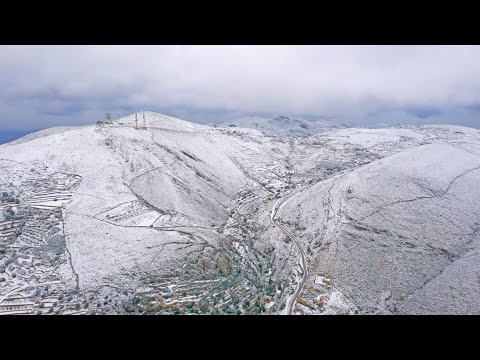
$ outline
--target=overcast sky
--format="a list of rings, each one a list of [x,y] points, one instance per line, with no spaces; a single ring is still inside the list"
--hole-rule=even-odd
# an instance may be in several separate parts
[[[105,112],[128,114],[144,108],[200,122],[213,122],[244,115],[267,115],[283,114],[308,118],[333,118],[348,122],[396,122],[453,123],[480,127],[480,59],[480,46],[0,46],[0,124],[2,130],[38,129],[56,125],[71,125],[93,123],[103,118]]]

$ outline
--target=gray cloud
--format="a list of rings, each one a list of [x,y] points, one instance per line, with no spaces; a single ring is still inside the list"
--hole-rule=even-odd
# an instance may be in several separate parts
[[[127,113],[143,107],[176,115],[181,114],[206,122],[219,118],[221,114],[300,114],[313,117],[330,117],[357,121],[384,116],[404,121],[431,121],[461,122],[466,113],[471,127],[480,104],[480,46],[0,46],[0,123],[3,129],[35,128],[63,124],[94,123],[105,111]]]

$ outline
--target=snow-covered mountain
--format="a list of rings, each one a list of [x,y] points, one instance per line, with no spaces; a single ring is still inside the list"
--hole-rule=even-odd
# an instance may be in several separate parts
[[[298,235],[311,251],[311,273],[326,274],[335,280],[363,312],[432,314],[445,313],[480,313],[480,290],[477,277],[480,269],[479,236],[480,193],[475,185],[480,178],[480,147],[478,131],[464,128],[422,128],[416,130],[415,140],[420,144],[354,170],[340,173],[303,191],[289,200],[278,214],[288,224],[298,224]],[[401,133],[391,131],[388,137],[376,131],[349,135],[352,143],[383,147]]]
[[[146,111],[144,125],[142,113],[125,117],[119,123],[49,129],[0,146],[0,313],[185,313],[272,314],[288,312],[288,303],[293,303],[293,313],[480,313],[480,303],[476,275],[480,270],[477,259],[480,195],[475,186],[480,174],[480,130],[450,126],[374,129],[340,128],[308,137],[278,136],[267,136],[264,128],[205,126]]]
[[[233,127],[250,128],[255,129],[267,135],[283,136],[306,137],[320,133],[344,128],[347,126],[331,120],[303,120],[295,119],[285,116],[277,116],[273,118],[244,117],[225,122],[216,126],[223,127]]]

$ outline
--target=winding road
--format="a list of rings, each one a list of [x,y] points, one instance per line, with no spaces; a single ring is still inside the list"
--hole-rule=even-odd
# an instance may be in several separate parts
[[[276,220],[275,221],[275,216],[279,206],[283,203],[285,199],[279,199],[275,204],[272,209],[270,219],[273,225],[277,227],[287,236],[293,241],[297,248],[300,256],[300,266],[302,270],[302,277],[298,284],[296,289],[294,293],[287,301],[285,312],[286,315],[291,315],[293,307],[298,297],[302,291],[308,276],[308,269],[306,260],[306,256],[304,250],[300,244],[299,239],[289,230],[281,224]]]

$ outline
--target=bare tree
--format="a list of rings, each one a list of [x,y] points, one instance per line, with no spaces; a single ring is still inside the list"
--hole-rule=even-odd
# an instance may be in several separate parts
[[[138,117],[136,113],[135,116],[135,128],[138,129]]]

